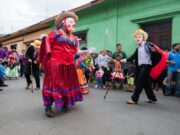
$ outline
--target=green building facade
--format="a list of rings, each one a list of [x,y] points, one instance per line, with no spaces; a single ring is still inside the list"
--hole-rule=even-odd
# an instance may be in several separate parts
[[[104,2],[92,6],[76,12],[79,17],[79,21],[76,28],[75,34],[81,37],[81,46],[93,47],[97,47],[97,52],[104,48],[113,52],[115,51],[116,43],[121,43],[123,46],[123,50],[128,54],[126,55],[131,55],[135,49],[136,45],[132,37],[132,33],[138,28],[142,28],[149,33],[149,40],[155,43],[163,49],[171,49],[171,44],[176,42],[180,42],[180,0],[105,0]]]

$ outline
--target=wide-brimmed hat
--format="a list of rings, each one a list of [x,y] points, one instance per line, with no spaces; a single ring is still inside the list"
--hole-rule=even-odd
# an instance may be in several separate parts
[[[145,38],[143,39],[146,40],[148,39],[148,33],[143,30],[143,29],[140,28],[138,29],[133,33],[132,37],[135,38],[136,35],[141,35]]]
[[[37,47],[39,47],[41,45],[41,41],[37,40],[33,40],[35,41],[30,44]]]
[[[69,17],[73,18],[76,23],[78,22],[78,17],[74,12],[64,11],[58,15],[55,19],[55,24],[56,26],[60,24],[62,21],[64,19],[68,17]]]

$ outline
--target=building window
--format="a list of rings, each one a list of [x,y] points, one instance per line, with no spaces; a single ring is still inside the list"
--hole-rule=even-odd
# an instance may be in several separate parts
[[[15,49],[16,51],[17,47],[17,44],[12,45],[10,47],[11,49]]]
[[[73,34],[79,37],[77,38],[81,39],[79,40],[80,46],[80,48],[85,47],[87,47],[87,31],[82,31],[84,32],[78,32]]]

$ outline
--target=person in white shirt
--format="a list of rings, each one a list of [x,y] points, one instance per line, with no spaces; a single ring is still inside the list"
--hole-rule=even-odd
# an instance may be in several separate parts
[[[147,42],[148,35],[145,31],[141,29],[138,29],[134,32],[133,37],[136,42],[138,46],[136,50],[133,55],[129,58],[128,57],[127,61],[131,61],[135,59],[136,68],[135,85],[135,89],[133,94],[130,99],[127,100],[127,103],[130,104],[137,104],[138,101],[141,93],[143,89],[144,89],[149,100],[149,102],[156,102],[157,100],[155,95],[152,89],[151,84],[151,80],[149,76],[152,66],[152,61],[151,56],[152,52],[155,52],[156,50],[151,42]],[[126,59],[124,59],[120,61],[125,63]]]
[[[103,80],[104,87],[105,87],[106,81],[108,78],[108,72],[107,74],[108,67],[108,63],[112,60],[110,59],[112,58],[107,55],[107,51],[104,49],[103,48],[101,55],[100,53],[97,59],[98,66],[103,68],[104,72],[104,74],[102,78]]]

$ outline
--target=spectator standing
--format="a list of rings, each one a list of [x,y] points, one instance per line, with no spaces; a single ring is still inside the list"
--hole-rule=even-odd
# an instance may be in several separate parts
[[[98,66],[103,68],[104,72],[104,74],[102,78],[103,78],[103,83],[105,88],[106,80],[108,80],[108,64],[110,60],[111,62],[111,58],[107,55],[107,51],[104,49],[103,49],[101,54],[99,54],[98,58],[97,62],[98,60]]]
[[[180,63],[180,56],[179,47],[180,43],[176,43],[172,45],[173,50],[169,52],[168,61],[167,59],[168,64],[168,68],[167,81],[167,85],[165,89],[165,94],[163,95],[167,96],[171,94],[173,89],[173,82],[174,80],[176,84],[176,80],[177,70],[179,71],[178,67]]]
[[[122,44],[118,43],[116,46],[117,51],[113,53],[112,58],[115,59],[116,57],[116,55],[120,54],[122,56],[122,60],[123,59],[127,58],[127,56],[125,52],[123,51],[122,50]]]

